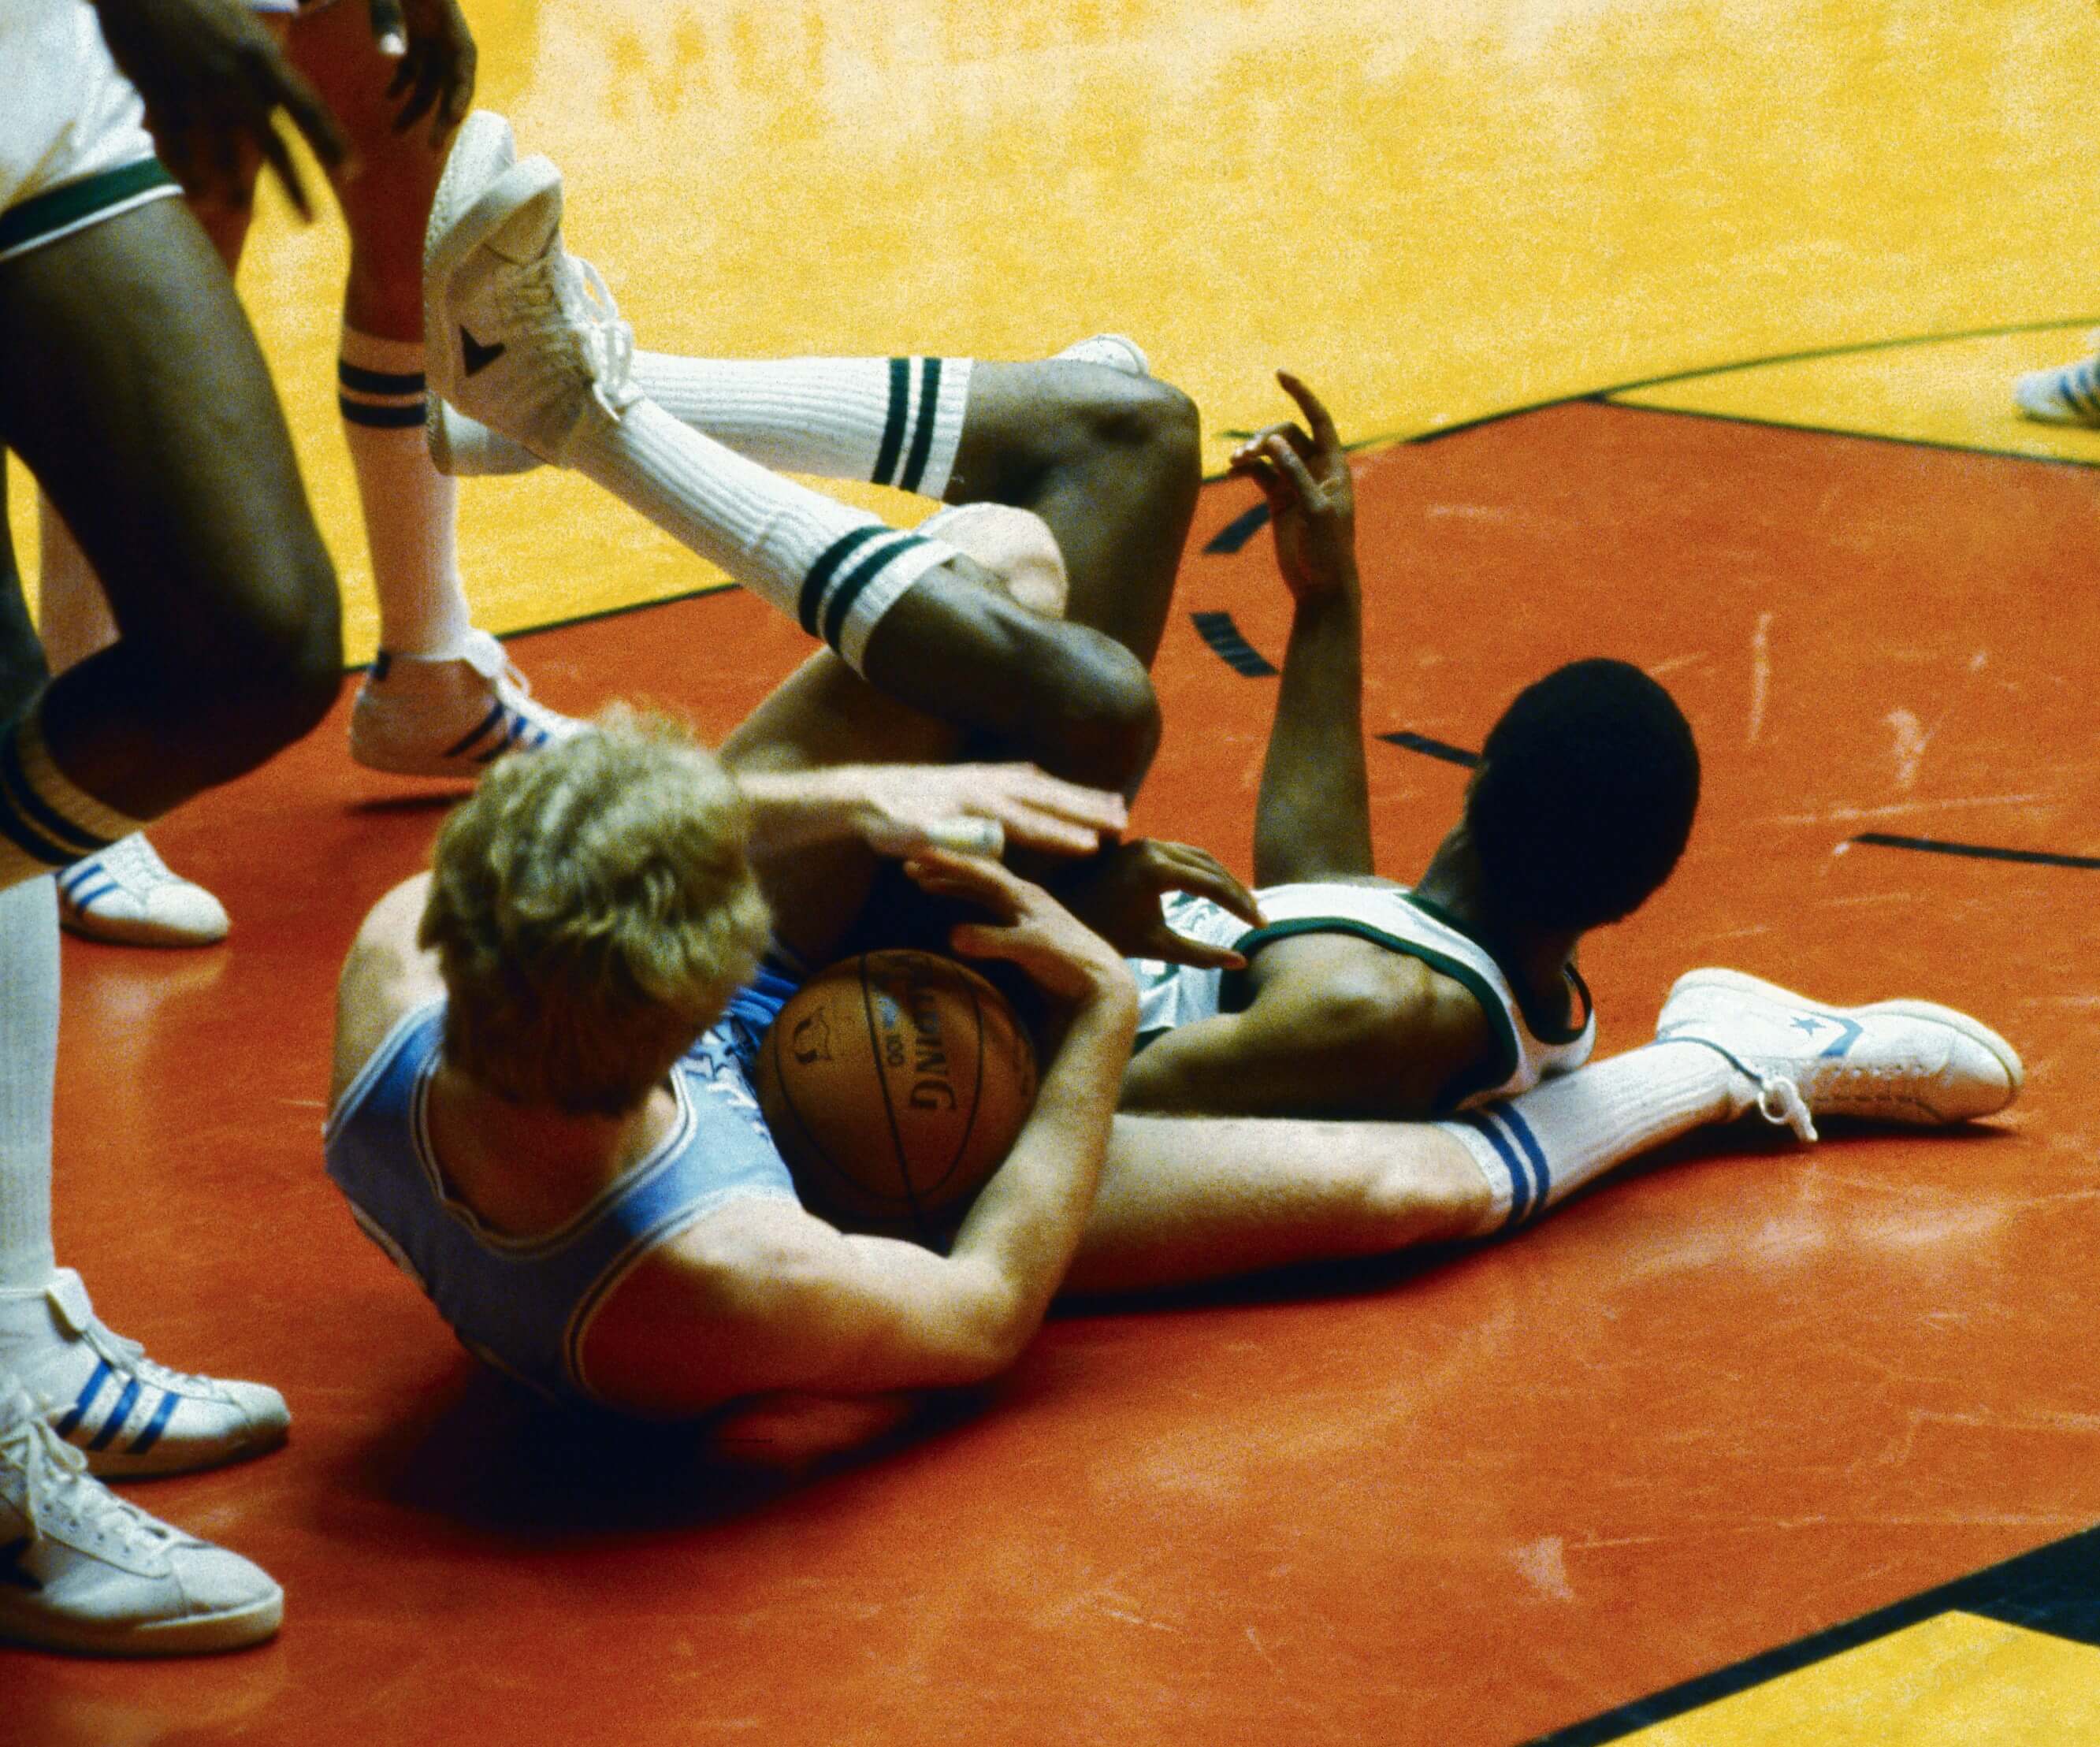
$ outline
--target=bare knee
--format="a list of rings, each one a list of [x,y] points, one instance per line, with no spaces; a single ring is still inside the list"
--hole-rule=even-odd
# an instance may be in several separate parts
[[[1200,482],[1200,421],[1193,401],[1170,384],[1104,368],[1051,361],[1033,365],[982,365],[972,384],[970,414],[958,452],[948,496],[955,501],[986,498],[1017,503],[1036,495],[1053,474],[1109,469],[1150,492],[1184,488],[1192,494]]]
[[[1157,697],[1143,664],[1121,644],[1100,633],[1077,625],[1058,625],[1045,640],[1043,659],[1026,668],[1034,676],[1021,731],[1034,757],[1061,776],[1134,795],[1158,746],[1162,723]]]

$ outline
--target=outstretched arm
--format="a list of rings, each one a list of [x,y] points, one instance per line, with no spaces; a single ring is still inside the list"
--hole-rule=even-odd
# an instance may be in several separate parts
[[[1367,779],[1361,721],[1361,602],[1354,545],[1352,487],[1348,461],[1328,412],[1310,389],[1286,371],[1277,379],[1301,407],[1310,430],[1288,423],[1268,427],[1235,453],[1231,470],[1255,481],[1268,499],[1280,571],[1296,602],[1257,802],[1254,865],[1257,885],[1373,873]]]

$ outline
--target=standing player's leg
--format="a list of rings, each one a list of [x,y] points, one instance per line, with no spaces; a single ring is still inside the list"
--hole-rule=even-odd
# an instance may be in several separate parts
[[[434,384],[466,411],[540,454],[582,470],[821,637],[882,691],[1080,781],[1132,790],[1158,740],[1157,709],[1140,661],[1111,636],[1083,624],[1045,621],[986,585],[982,571],[938,541],[898,530],[773,474],[686,426],[638,393],[629,376],[632,338],[593,274],[562,250],[560,178],[543,158],[513,163],[507,128],[498,117],[478,115],[461,131],[439,196],[426,268]]]
[[[474,626],[457,558],[457,484],[433,465],[426,441],[421,261],[426,228],[451,135],[422,121],[403,130],[395,126],[403,99],[387,91],[399,64],[379,53],[363,5],[335,5],[300,16],[289,29],[289,55],[337,117],[358,157],[359,174],[335,184],[351,243],[338,352],[338,410],[360,497],[380,618],[380,652],[355,698],[351,724],[351,756],[362,765],[399,774],[470,779],[505,750],[533,748],[576,730],[572,720],[536,702],[493,637]]]
[[[307,505],[273,387],[223,269],[188,213],[165,199],[138,207],[0,262],[0,434],[17,451],[82,541],[110,600],[120,640],[48,683],[0,732],[0,886],[81,860],[200,791],[249,770],[319,722],[340,684],[340,640],[333,573]]]

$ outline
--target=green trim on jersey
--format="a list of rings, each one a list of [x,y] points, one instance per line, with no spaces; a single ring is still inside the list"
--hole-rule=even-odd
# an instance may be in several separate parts
[[[1505,1083],[1516,1073],[1521,1059],[1518,1039],[1502,997],[1476,968],[1430,946],[1401,938],[1352,918],[1310,917],[1283,921],[1247,932],[1234,945],[1251,960],[1260,947],[1285,937],[1323,933],[1353,937],[1423,963],[1465,986],[1477,1001],[1494,1037],[1495,1055],[1485,1065],[1458,1075],[1439,1092],[1437,1107],[1451,1110],[1478,1092]],[[1236,979],[1244,983],[1244,973],[1229,973],[1220,988],[1220,1010],[1233,1011],[1231,985]],[[1245,1006],[1243,986],[1239,1007]]]
[[[82,227],[104,211],[128,204],[161,189],[176,192],[174,179],[157,158],[149,157],[119,168],[90,176],[42,192],[0,214],[0,258],[22,251],[46,239]]]

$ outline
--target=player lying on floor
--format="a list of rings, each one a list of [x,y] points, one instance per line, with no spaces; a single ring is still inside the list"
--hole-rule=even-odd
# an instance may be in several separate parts
[[[445,829],[433,871],[385,898],[362,927],[341,982],[328,1164],[368,1231],[419,1281],[467,1345],[554,1396],[643,1415],[684,1417],[777,1396],[890,1396],[982,1381],[1016,1361],[1060,1286],[1124,1290],[1494,1233],[1533,1216],[1610,1166],[1696,1127],[1758,1110],[1806,1130],[1809,1113],[1855,1096],[1863,1076],[1904,1087],[1912,1118],[1939,1120],[2005,1102],[2010,1068],[1974,1047],[1917,1088],[1915,1036],[1959,1018],[1910,1007],[1834,1012],[1713,977],[1678,996],[1667,1039],[1445,1123],[1118,1117],[1114,1109],[1137,1014],[1126,966],[1043,892],[988,860],[911,850],[921,885],[984,906],[987,920],[956,931],[956,949],[1019,964],[1053,1004],[1039,1099],[1019,1141],[962,1222],[949,1253],[836,1228],[804,1210],[759,1114],[751,1079],[760,1035],[804,963],[822,962],[853,924],[879,867],[871,843],[893,849],[946,834],[957,814],[998,818],[1014,840],[1055,852],[1118,823],[1114,797],[977,770],[870,772],[866,761],[951,757],[961,735],[885,697],[824,651],[784,684],[729,739],[721,766],[700,749],[615,724],[492,773]],[[1855,1046],[1838,1061],[1798,1025],[1833,1023]],[[961,519],[936,533],[977,539],[985,530]]]

